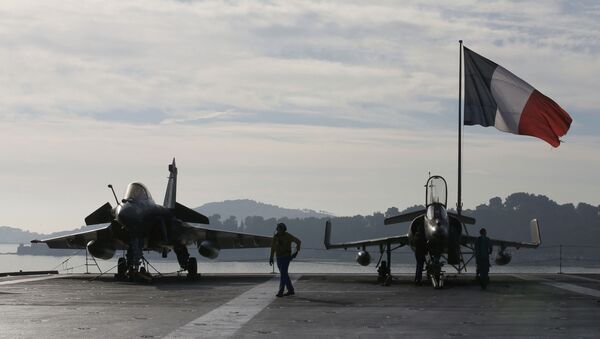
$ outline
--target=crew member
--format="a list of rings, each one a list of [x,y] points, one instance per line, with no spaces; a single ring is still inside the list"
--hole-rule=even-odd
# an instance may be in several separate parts
[[[477,269],[477,273],[478,279],[482,289],[486,289],[489,282],[489,272],[490,266],[489,257],[492,252],[492,244],[490,240],[486,235],[487,233],[485,228],[481,228],[480,233],[480,237],[477,238],[475,242],[475,249],[474,249],[476,261]]]
[[[422,281],[422,274],[424,265],[426,260],[427,248],[427,240],[422,227],[417,227],[413,237],[414,246],[415,246],[414,250],[416,262],[416,268],[415,277],[414,281],[416,285],[420,285]]]
[[[278,223],[276,227],[276,233],[273,238],[271,248],[269,263],[272,267],[273,263],[274,254],[276,255],[277,265],[280,272],[280,284],[278,293],[275,295],[278,297],[294,295],[295,293],[288,273],[288,269],[291,261],[297,256],[301,245],[301,241],[289,233],[287,233],[287,226],[283,223]],[[292,254],[291,244],[296,243],[296,251]],[[284,288],[287,288],[287,293],[284,294]]]

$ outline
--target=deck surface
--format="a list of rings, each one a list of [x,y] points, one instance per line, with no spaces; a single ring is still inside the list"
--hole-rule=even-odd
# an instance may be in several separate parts
[[[372,275],[295,275],[296,296],[276,298],[277,277],[270,275],[229,274],[225,275],[205,275],[195,282],[174,276],[159,277],[151,285],[116,281],[109,277],[92,280],[90,275],[64,275],[51,277],[0,277],[0,338],[38,338],[42,337],[87,338],[237,337],[322,338],[388,338],[493,337],[600,338],[600,275],[567,275],[549,274],[491,275],[491,285],[483,292],[470,274],[449,278],[444,289],[435,291],[430,285],[415,286],[408,275],[397,276],[390,287],[378,285]]]

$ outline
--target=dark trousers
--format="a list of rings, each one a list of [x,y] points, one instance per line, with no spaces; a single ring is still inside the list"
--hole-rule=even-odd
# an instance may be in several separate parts
[[[485,289],[489,283],[489,271],[490,267],[491,266],[483,264],[485,265],[478,265],[477,268],[477,276],[480,284],[483,289]]]
[[[416,264],[415,281],[416,282],[420,283],[422,280],[422,275],[423,269],[426,259],[426,258],[425,254],[419,253],[415,253]]]
[[[290,255],[285,257],[277,257],[277,265],[280,272],[280,280],[279,293],[283,293],[285,287],[289,292],[294,292],[294,287],[293,287],[289,276],[288,271],[289,266],[292,259]]]

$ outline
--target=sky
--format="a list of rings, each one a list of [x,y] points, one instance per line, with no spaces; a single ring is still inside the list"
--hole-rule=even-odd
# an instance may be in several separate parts
[[[106,202],[115,203],[106,185],[112,183],[120,197],[129,182],[145,182],[157,202],[162,203],[167,180],[167,166],[175,156],[179,170],[178,202],[194,208],[208,202],[247,198],[291,208],[321,209],[337,215],[354,215],[423,203],[427,173],[444,175],[449,184],[449,205],[456,204],[459,38],[474,51],[498,63],[559,103],[574,119],[570,130],[556,150],[540,139],[503,133],[491,127],[468,126],[464,128],[463,204],[467,209],[514,192],[543,194],[560,203],[600,204],[600,137],[597,131],[600,127],[600,4],[595,1],[292,1],[52,0],[42,1],[3,0],[0,11],[0,224],[43,233],[82,226],[84,217]]]

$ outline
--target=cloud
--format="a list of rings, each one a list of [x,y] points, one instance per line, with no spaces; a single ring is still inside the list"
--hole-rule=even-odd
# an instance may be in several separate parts
[[[323,117],[323,124],[337,125],[341,120],[370,125],[382,122],[403,127],[417,123],[425,113],[446,117],[456,98],[457,39],[464,38],[468,44],[547,92],[568,108],[588,111],[600,104],[593,92],[593,79],[586,75],[600,70],[597,20],[583,9],[598,10],[596,5],[575,6],[560,2],[532,3],[458,1],[430,3],[410,1],[400,6],[393,2],[303,2],[133,1],[47,2],[37,7],[15,1],[5,4],[0,60],[8,66],[2,73],[3,82],[10,84],[0,96],[2,118],[74,115],[119,121],[150,123],[173,121],[190,112],[218,112],[226,108],[242,121],[274,122],[281,123],[289,116],[292,124],[301,115]]]
[[[24,223],[41,227],[78,226],[87,211],[106,199],[105,185],[111,181],[117,188],[137,179],[148,183],[156,198],[164,185],[164,164],[177,155],[185,185],[180,195],[189,205],[238,197],[250,197],[287,206],[330,210],[338,214],[366,213],[392,205],[403,206],[420,201],[427,171],[444,174],[455,191],[458,40],[505,67],[560,103],[574,118],[574,125],[559,150],[553,150],[540,141],[476,127],[465,129],[465,203],[475,205],[492,196],[526,190],[548,194],[560,201],[581,199],[597,204],[595,175],[600,165],[591,155],[598,146],[597,132],[599,102],[595,74],[600,74],[599,6],[594,2],[479,1],[463,0],[429,2],[363,1],[264,1],[248,2],[136,0],[115,1],[70,0],[36,3],[8,0],[0,7],[0,83],[0,132],[10,143],[0,160],[0,179],[8,194],[2,202],[11,210],[0,222],[17,224],[32,204],[41,210]],[[56,198],[60,193],[74,201],[64,202]]]
[[[55,230],[79,226],[86,215],[105,202],[113,200],[105,185],[112,183],[120,196],[129,182],[138,181],[145,182],[159,203],[166,185],[166,165],[176,156],[180,171],[178,201],[193,207],[206,202],[237,198],[250,198],[291,207],[327,209],[341,216],[372,212],[392,206],[408,206],[422,202],[422,186],[429,172],[445,176],[448,181],[450,202],[456,197],[456,137],[453,131],[416,131],[394,128],[361,128],[230,122],[185,125],[177,123],[160,125],[102,121],[83,119],[22,121],[0,124],[0,133],[11,142],[0,161],[0,181],[6,194],[0,198],[0,202],[5,208],[2,223],[42,231]],[[598,138],[578,137],[556,150],[536,139],[505,134],[492,129],[475,128],[466,130],[464,156],[465,171],[463,195],[466,207],[473,207],[493,196],[504,196],[517,190],[547,194],[557,201],[582,201],[598,204],[595,174],[600,166],[600,160],[590,156],[600,144]],[[37,213],[26,212],[34,207]]]

